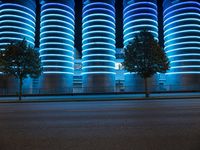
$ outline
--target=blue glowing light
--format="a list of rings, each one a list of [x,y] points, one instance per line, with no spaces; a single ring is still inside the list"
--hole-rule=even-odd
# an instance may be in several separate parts
[[[190,47],[184,46],[186,47],[176,48],[168,50],[166,50],[166,54],[167,53],[178,51],[191,50],[200,50],[200,47]],[[170,57],[170,56],[171,55],[167,56]]]
[[[200,74],[200,71],[188,71],[186,72],[180,71],[178,72],[171,72],[165,73],[168,75],[181,74]]]
[[[109,89],[107,88],[106,91],[114,91],[115,81],[115,51],[116,47],[115,46],[115,9],[114,5],[116,0],[109,0],[103,1],[99,0],[93,0],[89,2],[88,0],[83,0],[82,29],[82,72],[83,86],[85,91],[89,90],[90,92],[94,90],[97,85],[104,88],[98,88],[103,93],[105,87],[110,87]],[[101,82],[98,81],[100,77],[101,78]]]
[[[114,72],[108,72],[104,71],[98,72],[97,71],[93,72],[89,71],[91,72],[83,72],[82,75],[93,74],[111,74],[116,75],[116,73]]]
[[[25,38],[29,45],[33,47],[35,46],[35,20],[36,22],[35,16],[36,18],[35,10],[35,6],[28,8],[25,4],[24,6],[20,4],[10,3],[1,3],[0,18],[0,27],[1,33],[0,31],[1,36],[0,41],[1,39],[0,45],[0,49],[4,49],[5,46],[11,42],[15,41],[16,40],[22,40]]]
[[[20,27],[16,26],[10,26],[2,25],[1,27],[0,25],[0,29],[2,29],[3,30],[8,28],[9,29],[15,29],[24,30],[30,33],[34,36],[35,36],[35,32],[34,32],[31,30]]]
[[[41,9],[41,13],[40,44],[40,56],[42,63],[43,68],[44,66],[44,74],[60,74],[73,75],[74,65],[74,11],[70,4],[69,5],[65,4],[57,3],[43,3]],[[71,85],[72,81],[69,81],[68,85]]]
[[[9,14],[7,15],[14,13],[20,13],[26,15],[30,17],[34,20],[35,20],[35,12],[34,15],[32,15],[29,13],[19,10],[19,8],[15,9],[3,9],[2,8],[1,13],[7,13]],[[9,3],[10,4],[5,5],[7,4],[5,4],[0,7],[11,5],[9,6],[13,5]],[[20,5],[15,5],[18,6]],[[8,12],[9,12],[10,13],[8,13]],[[25,19],[25,18],[24,17],[24,19]],[[27,18],[26,17],[26,19],[27,19]]]
[[[158,40],[158,33],[157,12],[157,8],[156,3],[143,1],[139,2],[134,2],[130,3],[125,1],[124,8],[124,12],[123,10],[124,16],[124,27],[123,25],[124,31],[123,30],[124,36],[124,46],[125,46],[130,42],[132,41],[136,33],[138,33],[145,28],[151,32],[154,36],[155,40],[159,41]]]
[[[181,2],[180,2],[173,4],[172,4],[164,8],[164,30],[165,48],[164,48],[168,57],[170,61],[170,69],[168,73],[167,72],[168,75],[179,74],[200,74],[199,67],[200,69],[199,61],[200,63],[199,55],[200,57],[200,3],[193,1],[185,1]]]

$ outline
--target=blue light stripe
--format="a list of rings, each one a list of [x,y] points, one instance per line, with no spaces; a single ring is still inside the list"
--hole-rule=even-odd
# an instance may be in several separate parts
[[[56,25],[46,25],[42,27],[41,27],[40,31],[41,29],[41,31],[45,29],[46,28],[50,28],[48,27],[55,28],[59,28],[66,29],[70,31],[74,34],[74,30],[71,29],[64,26]]]
[[[22,5],[9,3],[3,3],[2,2],[1,7],[6,6],[15,6],[20,7],[26,9],[31,12],[35,15],[36,15],[34,11],[29,8]],[[34,17],[34,19],[35,19],[35,18]]]
[[[87,67],[82,67],[82,69],[86,69],[95,68],[106,68],[104,69],[108,68],[115,69],[115,67],[111,66],[85,66]]]
[[[158,24],[157,21],[156,21],[152,19],[135,19],[131,21],[129,21],[129,22],[124,24],[124,28],[127,28],[125,27],[132,23],[137,22],[149,21],[152,22],[156,23],[156,26]]]
[[[70,61],[62,60],[41,60],[42,64],[44,62],[58,62],[69,63],[73,65],[74,65],[74,63]]]
[[[53,39],[59,39],[68,41],[72,43],[73,45],[74,43],[74,41],[70,39],[56,36],[47,36],[49,37],[40,38],[40,42],[44,41],[42,40]]]
[[[200,56],[200,53],[190,53],[188,54],[183,54],[171,55],[167,57],[169,58],[179,57],[190,56]]]
[[[166,32],[168,32],[172,30],[184,27],[199,27],[199,25],[195,24],[189,24],[189,23],[185,25],[181,25],[170,28],[166,30],[165,28],[164,34],[166,34]]]
[[[197,15],[195,16],[200,17],[200,14],[199,13],[189,12],[187,13],[182,13],[177,15],[173,15],[172,17],[167,18],[164,22],[165,25],[167,21],[174,18],[182,16]]]
[[[130,16],[125,18],[123,22],[125,22],[123,23],[127,22],[127,20],[133,17],[140,16],[152,16],[156,18],[157,21],[157,16],[155,14],[147,13],[138,13],[140,14],[136,14],[130,15]],[[145,18],[147,17],[142,17]]]
[[[200,68],[200,65],[189,65],[185,66],[180,66],[170,67],[170,69],[174,69],[185,68]]]
[[[174,63],[185,62],[200,62],[200,59],[188,59],[184,60],[175,60],[170,62],[170,63]]]
[[[180,74],[200,74],[200,71],[186,71],[188,72],[184,71],[186,72],[169,72],[165,74],[167,75]]]
[[[174,49],[174,48],[171,50],[167,50],[166,53],[168,53],[178,51],[191,49],[196,50],[194,49],[199,50],[200,50],[200,47],[181,47],[183,48],[178,48]]]
[[[117,73],[113,72],[105,72],[101,71],[103,72],[83,72],[82,75],[91,74],[111,74],[115,75]]]
[[[98,10],[105,11],[109,12],[113,14],[114,17],[115,15],[116,14],[112,11],[108,9],[104,8],[93,8],[89,9],[83,12],[83,16],[85,16],[85,14],[91,11],[93,11],[96,10],[94,11]]]
[[[172,4],[174,5],[168,7],[168,8],[164,10],[164,13],[166,13],[166,11],[174,7],[185,4],[195,4],[200,5],[198,2],[192,1],[188,1],[190,2],[181,2],[176,4]],[[186,8],[187,8],[187,7],[186,6]],[[170,10],[170,12],[171,12],[171,11]]]
[[[155,28],[156,32],[158,29],[158,27],[154,25],[146,24],[141,24],[139,25],[135,25],[127,28],[127,26],[124,30],[124,33],[128,30],[140,27],[142,28],[146,27],[150,27]]]
[[[94,56],[102,56],[111,57],[115,59],[115,56],[107,54],[88,54],[81,57],[84,58]]]
[[[105,39],[113,41],[114,44],[115,42],[116,41],[112,38],[100,36],[94,36],[92,37],[84,38],[83,41],[84,42],[88,40],[99,39]]]
[[[129,8],[136,5],[143,4],[149,4],[157,8],[157,5],[153,4],[155,3],[149,2],[135,2],[127,6],[124,10],[124,12]],[[148,6],[148,8],[149,8],[149,7]]]
[[[35,40],[35,38],[34,37],[27,34],[26,34],[19,32],[11,31],[13,32],[9,31],[3,31],[5,32],[1,32],[1,34],[11,34],[20,35],[31,38],[34,42]],[[2,37],[2,38],[6,39],[3,37]]]
[[[10,26],[2,25],[1,27],[0,25],[0,29],[4,29],[2,30],[9,29],[13,29],[11,28],[15,29],[24,30],[29,32],[34,35],[36,34],[32,31],[28,29],[20,27],[14,26]]]
[[[167,45],[167,43],[168,43],[175,40],[188,39],[190,38],[195,39],[200,39],[200,36],[185,36],[183,37],[179,37],[168,40],[165,40],[165,45]]]
[[[85,25],[90,23],[93,22],[105,22],[113,25],[114,27],[115,25],[116,24],[108,20],[104,19],[94,19],[84,22],[82,26],[86,26]]]
[[[74,54],[74,52],[70,50],[64,49],[53,47],[51,48],[43,48],[39,50],[39,52],[48,51],[56,51],[54,50],[61,51],[69,52],[73,54]]]
[[[164,24],[164,29],[168,26],[170,25],[178,22],[179,23],[185,21],[189,21],[193,20],[194,22],[194,20],[200,22],[200,20],[196,18],[189,18],[185,19],[180,19],[169,23],[165,25]]]
[[[157,14],[157,10],[149,7],[141,7],[139,8],[135,8],[131,10],[126,12],[125,14],[124,12],[124,17],[128,14],[137,10],[151,10],[155,12],[155,14]]]
[[[68,20],[72,21],[73,25],[74,23],[74,19],[71,18],[67,16],[59,14],[56,14],[56,18],[58,15],[58,17],[62,17],[66,19],[70,19]],[[41,18],[41,20],[45,20],[46,17],[53,17],[51,16],[55,17],[55,14],[45,14],[47,15],[43,15]]]
[[[83,44],[83,47],[90,45],[96,44],[103,45],[109,45],[113,47],[114,48],[115,48],[115,44],[108,43],[104,42],[89,42],[85,44]]]
[[[35,25],[35,22],[29,19],[18,15],[11,14],[7,15],[9,14],[4,14],[6,15],[1,15],[1,19],[3,19],[5,16],[5,18],[8,17],[13,17],[17,18],[24,19]]]
[[[115,37],[115,34],[111,32],[99,30],[94,30],[96,31],[90,31],[82,34],[83,38],[84,37],[89,34],[95,33],[99,34],[97,33],[103,33],[113,35],[111,36]]]
[[[35,19],[35,17],[34,16],[29,14],[29,13],[15,9],[4,9],[0,11],[2,12],[0,13],[7,12],[5,13],[12,12],[17,12],[30,16],[34,21]]]
[[[70,44],[63,43],[59,42],[47,42],[45,43],[40,44],[40,46],[49,45],[49,44],[62,45],[68,46],[72,48],[73,48],[75,47]]]
[[[12,37],[6,36],[8,37],[3,36],[5,37],[1,37],[1,40],[19,40],[19,41],[24,39],[22,38]],[[26,41],[34,46],[35,44],[35,43],[31,41],[26,39]]]
[[[94,3],[90,3],[84,6],[83,9],[83,10],[92,5],[104,5],[108,6],[112,9],[113,9],[114,12],[115,8],[111,5],[107,3],[101,2],[92,2]],[[98,8],[97,6],[96,8]]]
[[[66,72],[52,71],[43,71],[43,74],[69,74],[73,75],[73,72]]]
[[[44,55],[40,55],[40,57],[53,56],[66,57],[71,59],[74,60],[74,57],[60,54],[42,54]]]
[[[9,20],[3,20],[5,21],[1,21],[1,23],[7,23],[5,24],[10,23],[20,23],[20,24],[28,26],[33,29],[34,32],[35,30],[36,29],[32,26],[28,24],[21,21]]]
[[[73,24],[69,23],[65,21],[54,19],[47,19],[49,20],[44,20],[41,22],[41,26],[45,23],[49,22],[53,22],[56,23],[54,22],[58,23],[62,23],[70,25],[72,28],[73,30],[74,28]]]
[[[102,50],[102,49],[103,48],[88,48],[86,49],[85,49],[81,52],[83,53],[87,51],[98,51]],[[103,50],[106,51],[116,52],[115,51],[115,50],[107,48],[104,48]]]
[[[42,36],[44,34],[52,33],[59,34],[63,34],[69,36],[73,39],[74,39],[74,36],[73,35],[66,32],[59,31],[53,30],[49,31],[41,31],[43,32],[39,35]],[[44,28],[43,27],[43,29],[44,29]]]
[[[113,16],[102,13],[94,13],[96,14],[91,14],[84,17],[83,16],[83,21],[90,17],[92,17],[96,16],[97,17],[102,16],[111,18],[113,21],[114,22],[115,22],[115,18]]]
[[[180,8],[173,11],[171,11],[165,15],[164,14],[164,19],[169,15],[173,13],[182,11],[183,10],[187,10],[185,11],[192,10],[198,10],[199,12],[199,9],[195,7],[187,7],[183,8]]]
[[[48,12],[54,11],[58,11],[63,12],[69,14],[74,20],[74,14],[73,14],[68,11],[62,9],[56,8],[48,8],[44,10],[41,12],[41,15],[43,15],[43,13]]]
[[[73,70],[75,69],[71,67],[62,66],[54,65],[56,66],[50,65],[44,65],[43,68],[61,68]]]
[[[134,38],[129,38],[125,40],[124,41],[124,45],[127,45],[129,41],[130,43],[133,39],[134,41]],[[159,39],[158,38],[154,38],[154,40],[159,41]]]
[[[179,31],[168,34],[165,35],[164,39],[165,39],[170,36],[175,35],[181,33],[187,33],[191,32],[200,33],[200,30],[181,30],[183,31]]]
[[[85,31],[85,30],[93,28],[100,28],[98,27],[103,28],[107,28],[113,30],[114,33],[115,31],[116,30],[112,28],[112,27],[104,25],[89,25],[91,26],[84,27],[83,31],[82,32],[84,33],[88,31]]]
[[[197,43],[195,44],[200,44],[198,41],[191,41],[189,42],[178,42],[175,44],[170,44],[166,46],[165,45],[165,49],[169,48],[170,47],[184,44],[192,44]]]
[[[56,5],[66,7],[68,9],[70,9],[74,14],[74,10],[70,7],[66,5],[59,3],[45,3],[47,4],[43,4],[41,8],[43,9],[45,6],[51,5],[56,6]],[[44,10],[50,10],[48,8]]]

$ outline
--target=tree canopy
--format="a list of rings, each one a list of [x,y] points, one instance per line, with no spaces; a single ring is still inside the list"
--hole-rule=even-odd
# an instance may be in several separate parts
[[[123,64],[125,69],[129,72],[138,74],[141,78],[144,78],[145,83],[145,87],[146,97],[148,97],[148,93],[147,78],[151,77],[156,73],[166,73],[166,72],[169,68],[169,61],[164,51],[159,45],[151,33],[145,29],[135,35],[132,42],[131,42],[125,47],[124,52],[125,50],[124,57],[124,62]]]
[[[162,49],[154,38],[152,34],[146,30],[144,30],[137,34],[136,34],[132,42],[131,42],[125,47],[124,62],[123,64],[125,68],[128,72],[134,72],[136,73],[143,78],[147,78],[152,76],[157,72],[161,73],[165,73],[169,68],[169,61],[163,49]]]
[[[33,78],[38,78],[40,75],[42,71],[41,62],[39,56],[39,52],[38,52],[33,48],[28,45],[25,39],[24,40],[10,43],[10,44],[6,46],[4,50],[0,51],[0,72],[4,72],[2,73],[9,76],[13,76],[18,79],[19,79],[20,83],[20,94],[23,83],[23,79],[30,77]]]

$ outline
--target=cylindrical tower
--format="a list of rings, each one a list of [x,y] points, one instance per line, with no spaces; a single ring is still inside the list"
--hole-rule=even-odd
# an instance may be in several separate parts
[[[171,89],[176,90],[191,90],[200,89],[200,2],[197,0],[181,0],[177,1],[173,0],[165,0],[163,5],[164,9],[164,33],[165,47],[165,51],[170,61],[170,69],[167,75],[168,82],[170,85]]]
[[[83,54],[82,59],[82,64],[83,90],[86,92],[113,92],[115,88],[115,10],[114,6],[115,2],[114,0],[83,0],[83,14],[82,35],[83,39],[82,44],[83,44],[82,49],[83,49],[82,54]]]
[[[138,33],[145,28],[146,29],[151,32],[157,41],[158,41],[158,27],[157,8],[157,0],[124,0],[124,12],[123,10],[124,23],[123,30],[124,28],[123,34],[124,32],[124,48],[130,42],[134,39],[135,34]],[[139,92],[137,91],[142,91],[144,90],[143,81],[139,76],[133,73],[130,74],[129,72],[125,73],[125,90],[131,92],[129,91]],[[149,81],[149,83],[156,84],[156,82],[152,83],[152,81]]]
[[[74,59],[74,0],[41,0],[41,18],[40,41],[40,55],[42,63],[43,69],[43,74],[41,78],[40,85],[42,91],[46,93],[50,92],[53,93],[68,93],[72,92],[73,84]]]
[[[2,49],[8,44],[13,41],[26,39],[29,45],[30,44],[33,48],[35,44],[35,42],[34,44],[35,38],[35,16],[36,18],[35,10],[36,6],[34,0],[25,0],[27,1],[21,0],[13,2],[12,0],[1,0],[0,21],[0,35],[1,33],[0,49]]]
[[[35,24],[36,18],[35,20],[36,15],[35,11],[36,7],[35,0],[20,0],[16,1],[10,0],[0,0],[0,50],[3,50],[7,44],[21,40],[25,38],[30,46],[34,47],[35,45]],[[16,92],[18,88],[17,80],[14,78],[8,78],[4,76],[5,77],[0,77],[0,88],[1,90],[1,88],[7,91],[6,94],[16,94]],[[24,80],[24,88],[30,88],[31,84],[31,80],[27,78],[25,82]]]

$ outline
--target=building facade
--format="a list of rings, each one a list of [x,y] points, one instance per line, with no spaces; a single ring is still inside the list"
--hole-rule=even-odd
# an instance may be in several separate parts
[[[0,3],[0,50],[3,50],[5,46],[11,43],[11,42],[23,40],[25,38],[28,43],[31,47],[35,47],[35,29],[36,15],[35,8],[36,10],[36,5],[34,0],[25,0],[27,1],[21,0],[16,1],[10,0],[1,0]],[[18,88],[18,81],[14,78],[8,78],[2,75],[0,75],[0,89],[2,89],[6,88],[8,93],[15,93]],[[28,79],[24,82],[28,83],[23,87],[26,89],[30,89],[32,86],[32,79]]]
[[[71,93],[73,88],[73,84],[74,62],[74,7],[74,0],[41,0],[41,9],[40,40],[40,49],[39,51],[43,69],[43,73],[40,79],[40,84],[39,86],[43,92],[51,93],[55,93],[62,92]]]
[[[157,0],[124,0],[123,23],[124,23],[123,27],[124,39],[124,46],[128,45],[133,39],[135,35],[145,28],[146,29],[151,32],[155,39],[158,41],[158,19],[157,4]],[[143,79],[136,74],[134,73],[125,72],[124,76],[125,78],[125,91],[142,91],[144,88]],[[157,75],[155,75],[150,79],[148,80],[149,84],[151,90],[155,89],[155,91],[158,83],[159,83]]]
[[[83,89],[87,92],[113,92],[115,88],[115,30],[115,6],[114,8],[115,0],[83,0],[83,19],[82,30],[83,28],[82,35],[83,39],[82,44],[82,75]]]
[[[82,51],[78,52],[74,47],[75,31],[75,13],[74,9],[75,5],[74,0],[40,0],[41,11],[40,14],[40,47],[36,49],[40,52],[43,69],[42,76],[36,80],[26,79],[24,89],[28,93],[51,94],[80,93],[126,92],[142,92],[144,88],[143,80],[135,74],[130,74],[123,69],[123,48],[116,48],[115,37],[116,39],[116,19],[115,0],[83,0],[82,23],[82,35],[75,36],[82,36]],[[177,91],[200,90],[200,2],[197,0],[165,0],[163,3],[163,11],[164,49],[170,61],[170,70],[165,74],[156,74],[153,78],[149,80],[150,91]],[[0,50],[2,50],[8,43],[25,38],[30,46],[35,47],[35,37],[36,7],[35,0],[19,0],[15,2],[12,0],[0,0]],[[123,0],[123,7],[123,39],[124,47],[133,39],[135,34],[139,32],[145,28],[151,32],[158,42],[158,9],[157,0]],[[7,79],[4,75],[0,74],[0,93],[6,89],[8,94],[17,92],[17,81],[14,79]]]
[[[199,88],[200,84],[200,2],[197,0],[189,1],[191,0],[165,0],[163,5],[164,9],[163,15],[164,13],[164,33],[165,47],[165,51],[170,61],[170,69],[167,75],[167,81],[171,86],[173,90],[183,90],[194,89]]]

